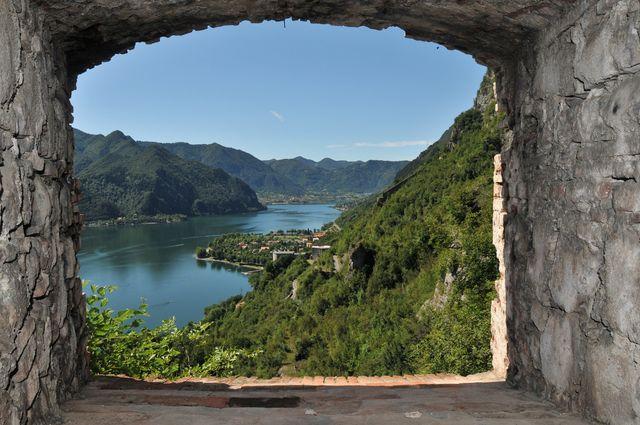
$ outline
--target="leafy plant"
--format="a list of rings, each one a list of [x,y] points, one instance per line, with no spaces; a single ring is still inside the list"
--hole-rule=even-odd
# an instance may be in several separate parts
[[[122,373],[130,376],[141,377],[152,375],[163,376],[175,376],[178,371],[177,362],[179,353],[172,345],[172,338],[178,331],[173,320],[164,321],[162,325],[152,330],[142,327],[143,317],[147,316],[147,305],[143,303],[136,309],[127,309],[116,312],[108,308],[108,300],[107,295],[115,291],[116,287],[90,285],[91,292],[87,299],[88,308],[87,315],[90,338],[88,347],[91,358],[91,366],[92,372],[100,374],[115,374]]]
[[[196,247],[195,252],[196,257],[199,259],[203,259],[207,257],[207,251],[205,248],[201,247]]]
[[[251,351],[244,349],[224,349],[217,346],[206,358],[202,364],[192,369],[191,374],[198,376],[222,376],[224,377],[236,375],[238,371],[238,364],[250,362],[257,358],[262,352],[262,350]]]
[[[167,320],[153,330],[143,327],[143,317],[148,316],[146,304],[142,303],[135,309],[127,309],[116,312],[108,307],[108,295],[116,290],[116,286],[103,286],[91,285],[84,283],[90,290],[87,300],[87,319],[90,336],[88,347],[91,358],[91,372],[98,374],[123,374],[139,378],[150,377],[174,378],[181,376],[203,376],[207,375],[226,376],[234,375],[242,362],[251,362],[262,353],[258,350],[234,349],[215,347],[203,354],[209,324],[205,323],[192,324],[182,329],[177,328],[174,319]]]

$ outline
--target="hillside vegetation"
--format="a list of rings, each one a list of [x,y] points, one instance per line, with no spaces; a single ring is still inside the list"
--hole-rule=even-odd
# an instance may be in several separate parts
[[[239,178],[248,184],[256,191],[264,193],[276,193],[294,195],[300,195],[305,192],[304,188],[295,183],[286,176],[276,172],[267,164],[244,151],[223,146],[216,143],[205,145],[196,145],[185,143],[157,143],[145,142],[150,145],[159,146],[182,158],[199,162],[210,167],[219,168],[234,176]]]
[[[174,350],[173,375],[184,375],[205,365],[220,364],[221,353],[237,353],[223,373],[268,376],[279,374],[330,375],[373,375],[444,372],[467,374],[488,370],[491,366],[490,339],[490,302],[495,296],[493,286],[498,270],[491,228],[492,200],[492,158],[500,149],[502,134],[493,102],[478,102],[474,108],[461,114],[444,137],[400,173],[395,188],[342,216],[340,220],[341,230],[327,236],[333,250],[312,264],[301,258],[284,258],[266,265],[264,271],[251,276],[252,291],[207,308],[203,321],[179,331],[192,336],[177,338],[173,331],[169,344]],[[479,93],[479,98],[491,92],[491,78],[486,77]]]
[[[320,161],[315,161],[301,157],[287,159],[263,161],[244,151],[223,146],[217,143],[204,144],[142,142],[146,145],[159,146],[184,159],[198,161],[208,166],[223,169],[228,173],[243,180],[261,195],[281,195],[300,196],[306,194],[323,194],[332,195],[351,193],[359,194],[377,192],[392,182],[397,172],[407,165],[408,161],[348,161],[326,158]]]
[[[245,183],[221,170],[208,167],[198,162],[185,160],[157,146],[143,146],[121,132],[114,132],[106,136],[95,136],[76,131],[76,157],[75,170],[80,181],[83,195],[80,208],[89,220],[107,219],[115,217],[140,215],[151,216],[162,214],[181,214],[188,215],[219,214],[260,210],[265,208],[260,204],[254,191]]]
[[[452,372],[466,374],[490,369],[490,302],[495,297],[493,284],[498,272],[491,227],[492,201],[492,158],[500,149],[502,135],[492,103],[462,113],[444,138],[432,146],[402,173],[396,190],[374,202],[366,203],[338,220],[343,230],[331,237],[332,252],[346,265],[351,258],[360,258],[358,266],[336,272],[330,254],[313,266],[299,259],[289,264],[274,264],[263,273],[252,278],[253,291],[244,296],[242,309],[226,305],[210,307],[205,320],[212,324],[211,336],[216,345],[264,350],[264,355],[255,359],[255,367],[260,374],[269,375],[282,371],[290,373],[336,375],[349,374],[376,375],[415,372]],[[294,279],[297,283],[297,300],[288,298]],[[491,81],[487,77],[480,91],[490,89]]]
[[[141,147],[164,150],[184,160],[198,162],[208,167],[222,170],[246,183],[255,191],[266,198],[280,201],[293,200],[335,199],[342,195],[354,195],[374,193],[382,189],[392,182],[397,172],[406,165],[408,161],[340,161],[327,158],[317,162],[301,157],[289,159],[263,161],[244,151],[223,146],[217,143],[206,144],[135,142]],[[74,132],[76,140],[76,173],[80,172],[89,165],[110,153],[113,148],[111,143],[119,143],[126,139],[134,143],[120,131],[116,131],[107,136],[88,134],[76,129]]]

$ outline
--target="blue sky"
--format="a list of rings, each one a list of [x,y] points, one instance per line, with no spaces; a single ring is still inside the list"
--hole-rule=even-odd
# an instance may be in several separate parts
[[[294,157],[299,155],[316,160],[326,157],[352,160],[383,159],[394,160],[414,158],[449,127],[456,115],[470,107],[485,70],[469,56],[433,44],[405,39],[403,31],[396,29],[377,31],[364,28],[335,27],[287,20],[286,30],[280,21],[217,28],[165,39],[152,45],[139,44],[135,49],[81,75],[73,97],[75,127],[90,133],[108,133],[118,128],[138,140],[165,142],[217,143],[247,151],[261,159]]]

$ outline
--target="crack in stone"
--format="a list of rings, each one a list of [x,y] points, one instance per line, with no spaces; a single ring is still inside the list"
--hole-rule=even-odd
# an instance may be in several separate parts
[[[632,181],[637,183],[637,181],[635,177],[633,176],[616,176],[612,175],[608,177],[615,181],[619,181],[623,182]]]

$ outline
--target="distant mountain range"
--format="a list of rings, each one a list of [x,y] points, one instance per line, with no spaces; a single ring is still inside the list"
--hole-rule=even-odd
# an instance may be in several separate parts
[[[142,214],[147,215],[180,213],[189,215],[247,211],[261,208],[254,191],[262,195],[301,196],[320,193],[328,195],[376,193],[389,185],[400,170],[407,165],[409,161],[339,161],[327,158],[317,162],[303,157],[288,159],[263,161],[244,151],[223,146],[218,143],[194,145],[186,143],[164,143],[136,141],[120,131],[115,131],[106,136],[89,134],[75,129],[75,171],[81,181],[84,195],[81,207],[89,219],[109,218],[121,215]]]
[[[265,208],[258,200],[256,193],[244,182],[220,169],[206,166],[199,162],[186,160],[156,145],[144,145],[117,131],[106,136],[88,134],[75,129],[75,171],[81,183],[83,196],[80,207],[89,220],[107,219],[121,216],[171,214],[199,215],[204,214],[219,214],[260,210]]]
[[[301,157],[291,159],[273,160],[266,161],[275,172],[285,176],[307,191],[335,193],[374,193],[383,189],[393,181],[397,173],[407,165],[409,161],[381,161],[375,160],[365,161],[338,161],[327,158],[317,162]]]
[[[339,161],[327,158],[318,162],[301,157],[289,159],[263,161],[244,151],[226,147],[216,143],[208,144],[168,143],[142,142],[143,144],[159,146],[185,159],[198,161],[208,166],[220,168],[244,181],[260,194],[277,194],[300,195],[311,192],[322,192],[330,194],[349,193],[371,193],[378,192],[392,182],[397,172],[409,163],[408,161]]]
[[[236,177],[241,179],[248,184],[256,191],[264,193],[278,193],[296,195],[301,195],[305,192],[303,188],[286,177],[277,173],[267,164],[252,155],[241,150],[226,147],[216,143],[205,145],[194,145],[186,143],[169,143],[141,142],[145,145],[161,147],[183,159],[197,161],[210,167],[219,168]]]

